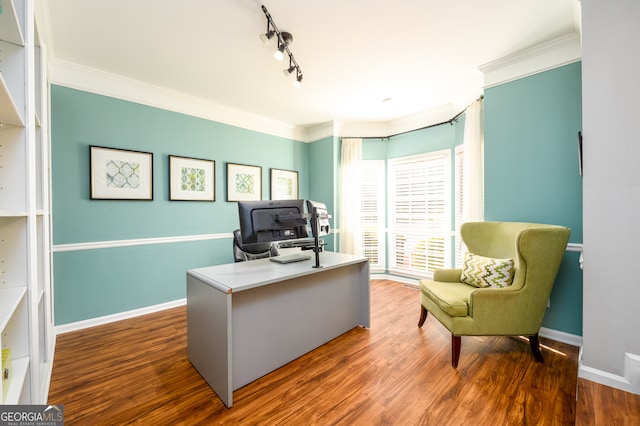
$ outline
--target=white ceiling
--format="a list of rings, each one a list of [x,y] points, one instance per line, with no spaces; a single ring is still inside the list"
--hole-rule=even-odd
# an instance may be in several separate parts
[[[308,127],[335,120],[345,122],[385,122],[445,106],[461,109],[482,93],[483,76],[478,67],[526,48],[579,31],[578,0],[337,0],[312,1],[272,0],[175,0],[49,0],[39,3],[43,25],[39,28],[52,62],[68,62],[191,96],[228,108],[290,125]],[[284,76],[282,71],[289,63],[276,61],[272,55],[275,45],[264,46],[258,37],[266,31],[266,20],[260,4],[267,7],[279,29],[294,34],[290,48],[305,75],[302,88],[292,87],[293,78]]]

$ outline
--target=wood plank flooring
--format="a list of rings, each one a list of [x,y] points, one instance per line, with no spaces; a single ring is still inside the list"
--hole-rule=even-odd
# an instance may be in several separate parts
[[[581,426],[640,425],[640,396],[602,385],[579,377],[578,382],[578,395],[576,425]]]
[[[182,307],[58,336],[49,397],[49,404],[64,404],[66,425],[466,425],[521,425],[528,424],[569,425],[575,423],[578,348],[541,338],[546,364],[535,363],[526,339],[504,337],[463,337],[459,366],[454,370],[450,364],[450,333],[430,315],[422,329],[418,329],[419,299],[417,290],[392,281],[371,281],[371,329],[356,328],[277,370],[236,391],[233,408],[227,409],[188,361],[186,349],[186,308]]]

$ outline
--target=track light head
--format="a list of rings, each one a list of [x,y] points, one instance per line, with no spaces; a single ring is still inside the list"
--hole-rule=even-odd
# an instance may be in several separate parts
[[[268,30],[267,33],[262,34],[261,33],[260,38],[264,45],[268,45],[270,41],[273,37],[275,35],[275,31],[271,30]]]
[[[291,34],[287,32],[282,32],[278,34],[278,49],[274,53],[274,58],[279,61],[282,61],[284,58],[284,52],[292,42],[293,38]]]
[[[279,61],[282,61],[284,57],[284,52],[285,46],[281,44],[280,44],[278,48],[274,53],[274,58]]]
[[[293,73],[294,70],[295,72],[295,66],[290,65],[288,68],[283,70],[284,75],[287,76],[288,76]]]
[[[298,67],[297,72],[296,79],[293,83],[294,87],[299,88],[301,88],[302,84],[302,81],[303,77]]]

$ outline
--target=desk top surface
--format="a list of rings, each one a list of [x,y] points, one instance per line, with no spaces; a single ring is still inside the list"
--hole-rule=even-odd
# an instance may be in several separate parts
[[[232,263],[194,269],[187,271],[187,275],[191,276],[223,292],[232,293],[285,280],[312,274],[353,264],[364,263],[369,261],[364,257],[325,251],[320,254],[320,263],[324,268],[312,268],[315,264],[315,254],[311,251],[312,259],[285,264],[281,264],[271,261],[267,258],[245,262]]]

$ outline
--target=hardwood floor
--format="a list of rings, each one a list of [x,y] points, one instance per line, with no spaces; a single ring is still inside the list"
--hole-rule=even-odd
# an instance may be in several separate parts
[[[450,364],[450,333],[430,315],[422,329],[418,329],[419,305],[417,290],[391,281],[371,281],[371,329],[356,328],[235,392],[233,408],[227,409],[188,361],[186,350],[186,308],[182,307],[58,336],[49,397],[49,404],[64,404],[66,425],[219,425],[332,425],[336,424],[353,425],[515,425],[532,424],[573,425],[576,418],[577,361],[578,348],[541,338],[545,364],[535,362],[526,339],[501,337],[463,337],[459,366],[454,370]]]
[[[636,425],[640,425],[640,395],[636,395],[580,378],[578,381],[578,395],[576,425],[583,426]]]

